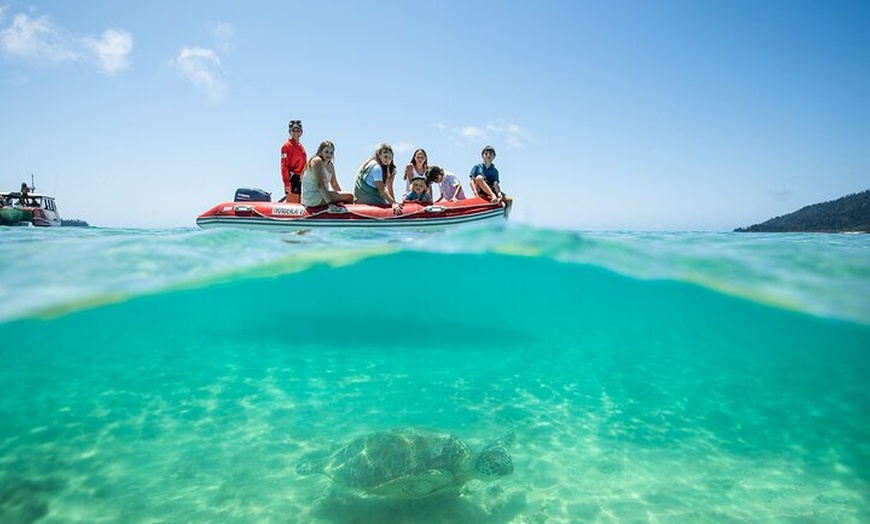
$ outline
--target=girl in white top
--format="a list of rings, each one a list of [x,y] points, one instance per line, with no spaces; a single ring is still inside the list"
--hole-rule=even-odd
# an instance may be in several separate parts
[[[352,203],[354,199],[353,193],[342,191],[336,177],[333,160],[335,147],[332,142],[326,140],[321,143],[316,154],[306,163],[306,174],[302,177],[301,200],[304,206],[320,206],[338,203]]]
[[[424,149],[420,148],[415,151],[405,169],[404,178],[406,182],[406,192],[410,190],[411,183],[414,178],[426,177],[428,165],[428,156]]]

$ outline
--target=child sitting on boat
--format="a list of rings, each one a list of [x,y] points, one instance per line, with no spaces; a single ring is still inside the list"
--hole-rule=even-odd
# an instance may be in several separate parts
[[[432,204],[432,197],[429,191],[429,187],[426,178],[414,176],[411,181],[410,190],[404,195],[403,202],[416,202],[422,204]]]
[[[504,201],[505,207],[505,217],[509,215],[512,204],[512,198],[503,192],[500,186],[499,176],[499,172],[493,163],[496,153],[494,149],[491,145],[486,145],[481,153],[483,162],[474,166],[470,172],[472,192],[479,197],[489,201],[494,204]]]
[[[440,166],[431,166],[429,170],[427,178],[430,185],[434,183],[439,184],[440,190],[440,195],[437,201],[445,200],[455,202],[466,199],[464,191],[459,180],[453,173],[444,171]]]

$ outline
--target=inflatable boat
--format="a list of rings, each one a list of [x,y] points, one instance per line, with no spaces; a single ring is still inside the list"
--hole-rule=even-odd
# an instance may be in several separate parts
[[[386,228],[409,229],[438,229],[456,225],[506,219],[504,203],[494,204],[479,198],[468,199],[457,202],[441,202],[425,205],[412,202],[404,202],[401,215],[394,214],[391,207],[360,204],[345,204],[315,207],[279,202],[264,201],[269,194],[258,190],[240,190],[236,192],[235,201],[217,204],[197,217],[196,222],[200,228],[227,227],[258,229],[299,230],[318,228]]]

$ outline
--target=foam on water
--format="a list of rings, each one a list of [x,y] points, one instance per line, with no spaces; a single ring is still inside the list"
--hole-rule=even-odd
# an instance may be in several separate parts
[[[459,522],[867,522],[870,461],[869,323],[840,320],[855,316],[851,302],[822,297],[827,315],[812,315],[804,295],[821,260],[836,270],[820,288],[838,288],[841,275],[855,288],[867,287],[866,270],[851,257],[867,250],[867,241],[847,239],[830,254],[812,254],[837,239],[809,237],[810,246],[796,247],[779,238],[684,235],[558,232],[511,228],[467,231],[445,241],[436,236],[324,237],[181,231],[87,233],[79,239],[60,234],[41,247],[50,253],[66,250],[75,262],[67,270],[83,279],[64,279],[16,260],[4,246],[3,259],[30,277],[43,301],[32,302],[26,311],[43,311],[70,304],[66,314],[47,317],[7,312],[1,327],[0,410],[0,522]],[[507,430],[516,431],[513,475],[492,483],[469,482],[461,497],[405,502],[362,497],[321,477],[297,477],[293,466],[306,455],[364,433],[415,424],[455,433],[477,449]],[[800,307],[780,308],[695,283],[710,280],[744,289],[747,270],[759,284],[771,273],[779,278],[774,294],[795,297]],[[106,296],[115,289],[125,300],[102,307],[81,307],[80,298]],[[19,238],[16,257],[32,247]]]

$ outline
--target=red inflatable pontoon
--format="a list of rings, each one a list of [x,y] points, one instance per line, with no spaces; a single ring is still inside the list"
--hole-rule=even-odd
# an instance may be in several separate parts
[[[316,228],[387,228],[410,229],[434,229],[467,223],[502,219],[506,218],[504,203],[493,204],[477,197],[457,202],[439,202],[435,204],[425,205],[410,202],[403,205],[403,215],[395,215],[389,206],[377,206],[361,204],[350,204],[314,207],[277,202],[258,202],[254,201],[221,203],[202,213],[196,220],[197,225],[203,228],[222,227],[235,227],[259,229],[290,229],[294,230]]]

